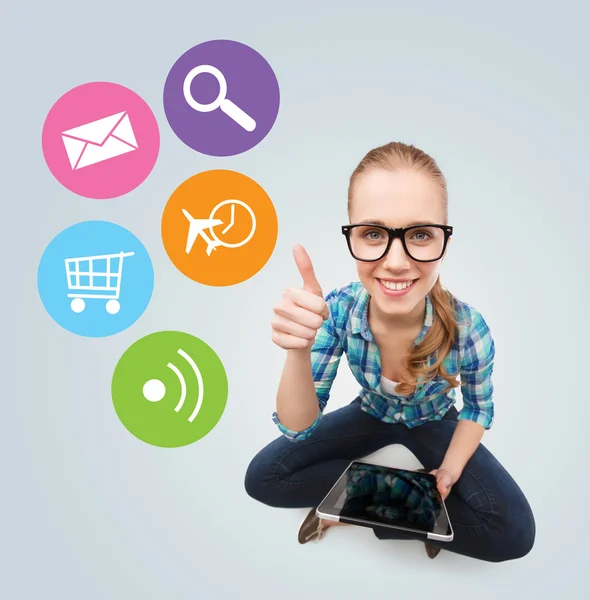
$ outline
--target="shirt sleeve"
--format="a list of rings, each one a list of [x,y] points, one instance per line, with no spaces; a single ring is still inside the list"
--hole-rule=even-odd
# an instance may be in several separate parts
[[[328,305],[330,316],[323,323],[317,334],[311,350],[311,359],[312,373],[318,401],[318,413],[314,422],[308,427],[301,431],[294,431],[287,428],[280,422],[276,411],[272,414],[272,419],[283,435],[291,441],[299,441],[309,437],[318,424],[329,399],[331,389],[343,351],[342,346],[336,325],[336,321],[338,306],[336,292],[332,290],[325,299]]]
[[[495,355],[495,344],[489,327],[481,315],[477,311],[473,317],[471,330],[466,341],[460,370],[461,390],[464,405],[457,418],[473,421],[481,425],[487,430],[491,428],[494,417],[493,386],[492,377]]]

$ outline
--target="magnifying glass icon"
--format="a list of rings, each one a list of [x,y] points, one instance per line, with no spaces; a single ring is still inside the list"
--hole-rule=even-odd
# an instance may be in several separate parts
[[[230,100],[226,98],[227,92],[227,83],[225,78],[221,71],[215,67],[210,65],[200,65],[192,69],[186,76],[183,85],[183,91],[186,102],[195,110],[201,112],[210,112],[219,108],[226,114],[246,130],[250,132],[254,130],[256,126],[256,121]],[[191,94],[190,86],[195,77],[203,73],[207,73],[211,74],[216,78],[220,88],[218,96],[212,103],[206,104],[197,103]]]

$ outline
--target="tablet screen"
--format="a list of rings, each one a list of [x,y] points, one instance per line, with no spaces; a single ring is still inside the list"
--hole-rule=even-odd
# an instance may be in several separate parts
[[[432,475],[355,461],[349,467],[327,498],[328,507],[324,506],[324,510],[328,510],[342,517],[357,519],[426,532],[447,533],[448,527],[445,510],[436,486],[436,478]]]

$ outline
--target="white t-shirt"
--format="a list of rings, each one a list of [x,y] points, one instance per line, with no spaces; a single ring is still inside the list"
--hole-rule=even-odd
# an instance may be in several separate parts
[[[400,394],[395,391],[396,387],[399,383],[386,378],[383,376],[381,376],[381,389],[385,392],[394,395],[406,396],[408,394]]]

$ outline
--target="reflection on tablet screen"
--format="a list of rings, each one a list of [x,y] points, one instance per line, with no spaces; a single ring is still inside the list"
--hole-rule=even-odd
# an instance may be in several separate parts
[[[434,478],[426,477],[422,474],[404,470],[395,472],[387,468],[376,465],[353,463],[346,474],[346,487],[334,507],[340,511],[340,516],[378,521],[392,525],[427,531],[433,530],[439,515],[443,508],[436,491],[436,482]]]

